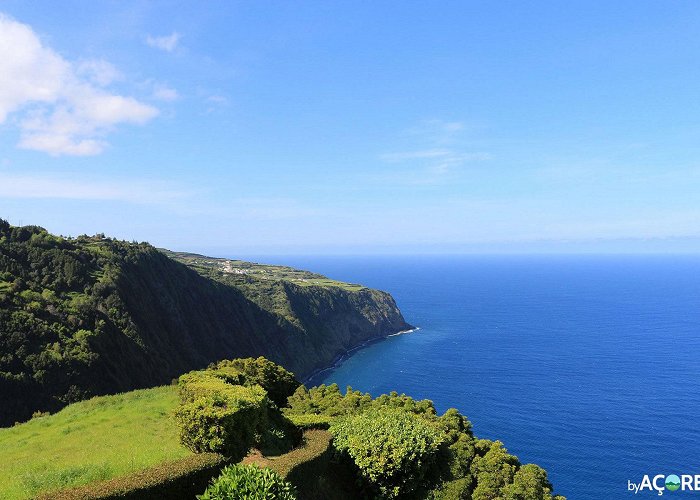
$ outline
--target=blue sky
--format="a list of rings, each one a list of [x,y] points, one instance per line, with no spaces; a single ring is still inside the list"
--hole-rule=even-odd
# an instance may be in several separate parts
[[[700,10],[696,1],[536,2],[472,2],[213,2],[9,1],[0,2],[0,215],[13,223],[38,224],[64,235],[103,233],[172,248],[217,254],[543,252],[696,252],[700,250]]]

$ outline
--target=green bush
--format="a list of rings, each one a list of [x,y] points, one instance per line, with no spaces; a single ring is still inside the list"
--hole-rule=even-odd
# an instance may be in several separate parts
[[[183,376],[180,381],[180,395],[183,402],[176,411],[176,417],[180,430],[181,442],[194,452],[217,452],[232,458],[242,458],[251,446],[255,444],[267,429],[267,412],[269,404],[264,390],[260,386],[247,387],[228,384],[217,378],[194,373]]]
[[[446,482],[438,488],[430,493],[428,497],[431,500],[450,500],[471,499],[472,481],[471,477],[467,477]]]
[[[292,373],[280,366],[262,357],[256,358],[245,358],[222,361],[214,365],[214,372],[222,378],[239,374],[240,379],[239,383],[246,386],[259,385],[266,390],[270,399],[280,408],[287,406],[287,400],[300,385]]]
[[[547,477],[546,471],[535,464],[525,464],[514,475],[513,483],[506,485],[503,489],[503,497],[508,500],[547,500],[552,498],[551,494],[552,486]]]
[[[349,412],[347,408],[346,401],[337,384],[334,383],[327,386],[323,384],[319,386],[308,389],[303,385],[297,388],[293,395],[288,398],[290,408],[287,414],[293,413],[298,414],[317,414],[333,417],[341,415],[353,414],[356,412]],[[371,398],[368,394],[368,403],[371,402]]]
[[[193,402],[200,398],[210,396],[213,394],[220,394],[224,396],[230,396],[234,397],[239,394],[246,394],[248,388],[238,384],[234,384],[221,377],[216,376],[215,372],[208,370],[190,372],[183,375],[179,378],[178,387],[178,392],[180,399],[183,403]]]
[[[446,436],[419,416],[398,408],[384,407],[370,410],[366,412],[343,420],[331,426],[330,430],[334,438],[334,447],[340,452],[348,456],[357,467],[362,480],[376,496],[387,498],[396,498],[411,492],[420,487],[423,479],[436,458],[438,451]]]
[[[214,480],[202,495],[196,496],[200,500],[266,500],[270,499],[279,500],[296,500],[293,486],[285,481],[273,470],[266,468],[261,468],[255,465],[233,465],[224,468],[219,477]]]
[[[282,389],[289,381],[285,370],[261,358],[249,359],[223,362],[206,370],[191,372],[180,377],[178,384],[179,395],[182,403],[176,412],[182,443],[195,452],[211,451],[221,453],[232,458],[242,458],[251,446],[255,445],[266,454],[281,454],[292,448],[301,439],[301,433],[279,410],[269,398],[266,389],[251,382],[257,379],[278,391],[278,395],[287,389]]]
[[[332,421],[332,418],[325,415],[309,414],[288,414],[287,416],[292,423],[297,427],[304,430],[311,429],[328,429]]]

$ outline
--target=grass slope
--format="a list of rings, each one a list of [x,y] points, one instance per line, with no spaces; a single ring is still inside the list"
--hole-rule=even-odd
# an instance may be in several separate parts
[[[171,413],[178,403],[176,386],[165,386],[117,395],[98,397],[68,406],[57,414],[33,419],[26,423],[10,428],[0,429],[0,448],[2,455],[0,462],[0,498],[8,500],[31,498],[41,492],[122,476],[163,462],[177,459],[193,454],[179,443],[178,431]]]

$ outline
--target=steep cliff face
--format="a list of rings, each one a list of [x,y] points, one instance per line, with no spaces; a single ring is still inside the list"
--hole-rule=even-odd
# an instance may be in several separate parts
[[[118,282],[120,293],[149,352],[149,359],[161,361],[168,378],[219,359],[262,355],[286,367],[302,379],[314,371],[327,366],[337,356],[366,340],[378,338],[409,328],[392,297],[388,293],[366,288],[346,289],[339,286],[300,286],[285,280],[272,280],[243,287],[210,279],[162,255],[146,253],[141,261],[127,268]],[[258,295],[263,295],[266,300],[259,300]]]
[[[203,268],[176,261],[147,244],[132,244],[101,237],[59,238],[38,227],[19,228],[0,223],[0,426],[27,419],[35,410],[54,411],[68,403],[94,395],[105,394],[168,383],[177,375],[221,359],[262,355],[290,369],[301,379],[330,363],[338,355],[364,341],[409,328],[389,294],[355,285],[337,283],[315,274],[283,268],[236,262],[238,266],[248,265],[249,273],[231,267],[230,261],[211,259],[215,267]]]
[[[240,291],[244,297],[264,311],[273,313],[285,333],[267,341],[283,342],[269,354],[271,358],[291,370],[301,379],[320,369],[327,367],[332,361],[350,349],[364,342],[411,328],[405,321],[391,295],[385,292],[368,288],[361,285],[339,282],[318,274],[282,266],[270,265],[161,250],[168,256],[216,282]]]
[[[299,355],[298,368],[295,372],[303,379],[314,371],[328,366],[330,362],[348,350],[366,341],[379,338],[411,328],[405,321],[390,294],[372,289],[365,289],[358,291],[348,291],[341,288],[304,288],[285,282],[285,288],[292,309],[303,325],[307,333],[305,342]],[[312,351],[316,354],[312,359],[303,355],[304,351]]]

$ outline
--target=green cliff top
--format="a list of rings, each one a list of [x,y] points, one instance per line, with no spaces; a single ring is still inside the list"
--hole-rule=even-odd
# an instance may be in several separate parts
[[[165,249],[158,249],[169,257],[188,266],[203,275],[228,284],[239,284],[252,283],[258,281],[282,281],[301,286],[337,287],[350,291],[357,291],[367,289],[363,285],[347,283],[331,279],[319,274],[286,266],[255,263],[234,259],[219,258],[184,252],[175,252]]]

